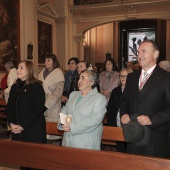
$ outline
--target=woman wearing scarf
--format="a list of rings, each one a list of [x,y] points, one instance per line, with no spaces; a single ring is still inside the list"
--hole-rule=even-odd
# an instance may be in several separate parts
[[[104,71],[102,72],[101,73],[99,77],[100,82],[99,87],[100,85],[100,93],[104,95],[106,97],[107,101],[109,101],[110,95],[113,89],[118,86],[119,80],[119,75],[118,68],[114,59],[112,58],[107,59],[104,63]]]
[[[45,107],[44,113],[46,117],[46,121],[53,122],[58,122],[59,118],[59,114],[61,110],[61,98],[64,86],[64,77],[63,73],[59,67],[59,63],[56,56],[54,54],[48,53],[47,53],[45,57],[45,67],[39,74],[39,81],[40,79],[43,83],[43,86],[45,93],[46,96]],[[48,135],[47,138],[48,139],[53,139],[50,134],[50,138]]]

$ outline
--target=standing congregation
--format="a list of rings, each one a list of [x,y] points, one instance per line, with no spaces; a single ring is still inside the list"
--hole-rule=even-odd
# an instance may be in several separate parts
[[[62,145],[71,147],[100,150],[101,148],[101,141],[103,129],[103,120],[105,117],[107,126],[115,126],[122,127],[125,139],[125,142],[116,142],[117,151],[133,154],[149,156],[170,158],[169,123],[170,125],[170,82],[169,61],[163,62],[158,65],[159,50],[154,41],[146,40],[139,45],[137,52],[138,63],[134,63],[141,67],[132,67],[133,62],[129,68],[124,68],[119,72],[118,66],[113,58],[107,58],[104,64],[103,71],[100,73],[92,70],[92,66],[86,61],[80,61],[75,57],[70,58],[68,62],[68,71],[59,69],[61,68],[57,58],[54,54],[48,53],[45,55],[44,67],[37,76],[32,62],[24,60],[19,63],[17,71],[17,76],[11,85],[7,84],[4,93],[9,89],[9,99],[7,105],[7,114],[8,124],[11,129],[11,139],[31,142],[46,143],[46,139],[56,139],[56,136],[45,136],[45,121],[59,123],[57,128],[64,131]],[[65,115],[70,117],[70,122],[61,123],[61,119],[59,114],[61,112]]]

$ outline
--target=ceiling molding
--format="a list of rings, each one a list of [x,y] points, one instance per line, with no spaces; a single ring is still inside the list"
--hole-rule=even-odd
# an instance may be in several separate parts
[[[57,19],[59,16],[54,6],[51,2],[47,2],[49,3],[45,3],[38,5],[37,4],[38,12],[38,13],[51,18]]]
[[[77,42],[81,42],[79,41],[83,42],[84,38],[85,38],[83,34],[81,33],[76,33],[74,36],[74,40]]]
[[[95,5],[98,7],[94,8],[90,8],[90,5],[84,5],[85,7],[82,7],[83,5],[81,5],[80,8],[76,7],[72,8],[71,6],[70,10],[72,14],[72,18],[73,20],[76,24],[80,23],[91,22],[100,22],[104,21],[109,22],[110,20],[115,21],[120,21],[126,19],[145,18],[149,18],[154,19],[159,18],[166,19],[170,19],[170,0],[147,0],[149,1],[143,0],[139,2],[139,0],[133,0],[133,4],[132,6],[132,1],[129,1],[129,4],[127,3],[122,4],[118,6],[110,5],[107,4],[109,3],[104,3],[101,5]]]
[[[85,5],[71,5],[70,8],[71,12],[75,10],[83,10],[96,9],[105,8],[120,7],[124,6],[139,5],[157,4],[160,3],[169,3],[170,1],[170,0],[129,0],[125,1],[126,0],[122,1],[118,1],[112,2],[100,3]]]

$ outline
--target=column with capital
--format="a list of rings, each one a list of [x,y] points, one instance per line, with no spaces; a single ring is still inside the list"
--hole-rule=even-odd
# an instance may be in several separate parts
[[[78,58],[79,58],[80,62],[82,60],[84,60],[84,43],[83,45],[84,41],[84,35],[80,34],[77,33],[74,37],[75,42],[76,40],[77,46],[77,56],[74,56]]]

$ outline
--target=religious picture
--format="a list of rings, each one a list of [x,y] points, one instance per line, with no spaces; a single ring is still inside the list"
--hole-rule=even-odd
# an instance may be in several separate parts
[[[46,53],[52,53],[52,25],[50,25],[50,24],[39,21],[38,22],[38,62],[40,63],[44,63],[45,59],[45,57]]]
[[[19,16],[19,1],[17,0],[0,0],[0,67],[6,63],[8,61],[12,61],[16,66],[19,59],[19,24],[18,20]]]
[[[148,30],[144,29],[145,30],[141,29],[139,30],[129,30],[128,35],[128,61],[133,61],[137,60],[137,57],[138,53],[137,55],[138,48],[142,41],[143,42],[145,40],[155,40],[155,30],[153,29],[146,29]]]

